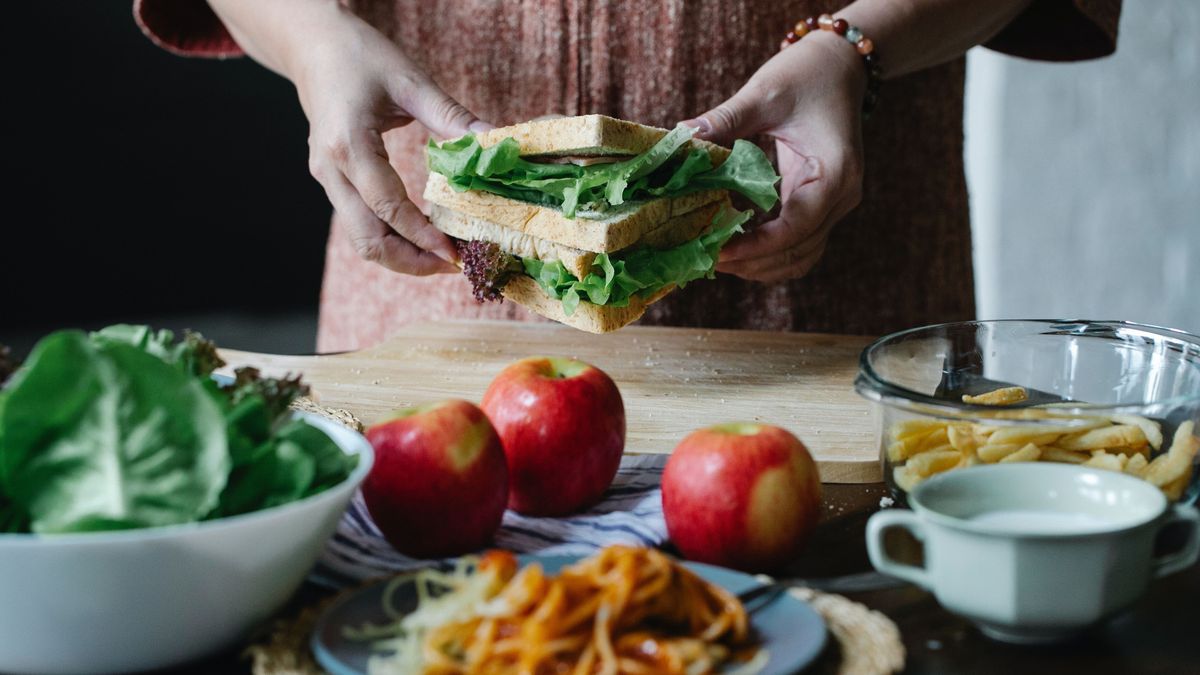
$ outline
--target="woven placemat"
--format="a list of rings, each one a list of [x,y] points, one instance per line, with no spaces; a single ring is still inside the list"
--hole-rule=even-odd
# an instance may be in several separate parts
[[[795,588],[790,593],[811,606],[822,616],[833,639],[825,652],[809,672],[822,675],[890,675],[904,669],[905,651],[898,627],[885,615],[840,595],[824,593],[806,588]],[[309,640],[317,620],[326,608],[341,598],[375,582],[371,580],[304,608],[295,614],[274,622],[264,636],[246,649],[245,656],[252,661],[254,675],[321,675],[326,672],[318,666],[309,647]],[[291,404],[294,409],[321,415],[357,431],[362,431],[362,423],[347,410],[327,408],[308,398],[300,398]]]
[[[889,675],[901,671],[905,662],[905,652],[897,626],[883,614],[840,595],[822,593],[806,588],[798,588],[790,591],[795,597],[808,603],[824,618],[833,640],[822,657],[808,673],[844,675]],[[265,637],[248,647],[245,654],[252,661],[254,675],[321,675],[325,672],[317,664],[308,646],[314,625],[324,609],[340,598],[372,582],[367,582],[305,608],[293,616],[275,622]]]
[[[836,654],[826,654],[820,661],[818,672],[841,675],[889,675],[903,670],[906,654],[899,629],[894,622],[885,615],[862,604],[840,595],[819,592],[808,588],[796,588],[789,591],[792,595],[812,606],[823,618],[831,635],[835,640]]]
[[[308,397],[300,397],[293,401],[290,406],[294,410],[320,415],[360,433],[363,431],[363,424],[355,415],[347,410],[325,407]]]

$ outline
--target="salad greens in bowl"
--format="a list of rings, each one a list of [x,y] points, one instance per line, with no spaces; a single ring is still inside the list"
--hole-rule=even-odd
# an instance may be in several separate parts
[[[212,343],[191,332],[179,340],[169,332],[119,324],[91,334],[61,330],[42,339],[20,368],[0,349],[0,636],[0,672],[109,672],[158,668],[198,657],[237,640],[282,605],[306,576],[372,461],[371,447],[361,435],[323,418],[292,412],[288,405],[308,390],[297,378],[268,378],[249,368],[221,381],[212,374],[222,364]]]

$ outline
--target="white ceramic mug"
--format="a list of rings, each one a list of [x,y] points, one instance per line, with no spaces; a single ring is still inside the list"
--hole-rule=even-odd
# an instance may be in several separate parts
[[[1186,569],[1200,556],[1200,512],[1188,505],[1170,507],[1159,489],[1133,476],[1066,464],[1024,463],[957,469],[927,480],[907,496],[913,511],[895,510],[876,513],[868,520],[867,551],[875,568],[931,590],[946,609],[975,621],[986,635],[1002,640],[1027,643],[1046,642],[1063,639],[1132,604],[1144,591],[1149,579]],[[905,528],[924,544],[924,568],[906,564],[889,557],[882,544],[886,529]],[[1167,524],[1185,522],[1190,530],[1181,551],[1155,558],[1154,538]]]

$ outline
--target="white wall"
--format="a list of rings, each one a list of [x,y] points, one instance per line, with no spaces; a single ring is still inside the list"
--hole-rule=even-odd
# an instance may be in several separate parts
[[[1192,0],[1126,3],[1116,55],[1102,60],[1070,64],[1031,62],[976,49],[968,57],[966,129],[967,174],[972,196],[978,307],[980,318],[1070,318],[1121,319],[1170,326],[1200,334],[1200,2]]]

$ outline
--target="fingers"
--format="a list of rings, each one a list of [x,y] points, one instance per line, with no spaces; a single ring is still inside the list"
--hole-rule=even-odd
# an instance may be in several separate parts
[[[377,263],[396,272],[418,275],[457,272],[456,266],[428,250],[423,250],[401,235],[371,209],[347,177],[335,169],[314,172],[323,186],[330,201],[345,223],[352,243],[357,253],[365,260]]]
[[[428,76],[415,70],[407,77],[399,78],[388,84],[393,96],[405,109],[414,118],[440,138],[455,138],[470,132],[482,132],[494,127],[490,124],[483,121],[448,95]]]
[[[744,138],[769,130],[783,122],[794,108],[800,95],[800,84],[792,69],[777,55],[755,73],[745,85],[730,98],[716,107],[694,118],[682,123],[698,128],[697,136],[726,146],[739,138]]]
[[[787,221],[782,217],[766,223],[742,237],[743,255],[736,259],[727,259],[723,249],[717,270],[751,280],[766,282],[774,282],[800,278],[808,274],[820,260],[824,253],[834,226],[859,203],[854,193],[847,193],[831,204],[827,212],[817,221]],[[789,246],[785,242],[794,242]]]
[[[380,137],[371,135],[372,148],[362,148],[350,157],[342,172],[357,190],[363,201],[379,219],[385,222],[396,232],[419,248],[428,251],[449,262],[457,260],[457,253],[449,237],[437,230],[407,197],[406,190],[395,171],[387,160]]]
[[[740,90],[732,97],[711,110],[683,123],[698,129],[697,136],[720,144],[728,144],[737,139],[753,135],[766,127],[768,123],[764,120],[757,90],[748,84]]]
[[[449,97],[425,73],[414,67],[400,67],[386,77],[386,86],[369,90],[364,97],[341,101],[322,114],[312,113],[313,136],[310,140],[310,171],[325,188],[334,207],[347,221],[356,248],[362,257],[397,271],[416,274],[456,271],[457,252],[450,238],[436,229],[409,199],[400,177],[391,165],[380,133],[415,119],[441,136],[457,136],[472,130],[490,127]],[[401,66],[409,65],[403,54],[395,52]],[[378,87],[383,79],[371,80]]]
[[[329,191],[332,202],[345,219],[351,241],[355,249],[364,260],[377,263],[396,272],[419,275],[453,272],[458,271],[455,266],[427,250],[423,250],[401,236],[375,214],[363,201],[351,183],[344,176],[334,180]]]
[[[821,161],[813,157],[804,157],[789,153],[779,152],[781,169],[784,179],[781,210],[778,218],[753,229],[730,242],[721,252],[721,262],[728,263],[741,260],[759,258],[790,249],[812,236],[833,206],[833,182]]]
[[[771,281],[800,277],[809,272],[821,257],[833,225],[859,202],[862,186],[861,132],[858,111],[862,87],[856,86],[861,69],[841,73],[844,51],[834,38],[818,38],[809,48],[789,48],[771,58],[733,97],[687,123],[700,127],[702,137],[726,144],[733,139],[763,133],[776,138],[783,202],[778,217],[732,240],[722,251],[717,269],[751,279]]]
[[[727,262],[723,260],[717,267],[718,271],[732,274],[747,279],[766,282],[771,282],[803,277],[809,273],[822,256],[834,221],[830,218],[821,223],[809,237],[786,249],[774,249],[766,255],[745,258]],[[780,219],[763,224],[758,230],[788,229],[789,225]]]
[[[399,177],[388,161],[381,137],[367,131],[356,137],[349,140],[346,146],[333,153],[338,168],[343,176],[351,183],[363,202],[378,219],[386,223],[398,234],[419,248],[433,253],[450,263],[457,259],[457,253],[450,239],[435,228],[407,197],[406,190]]]
[[[832,226],[858,203],[858,186],[848,170],[835,160],[831,160],[835,166],[830,170],[818,159],[781,149],[780,156],[786,187],[779,217],[757,227],[733,240],[722,250],[718,270],[748,279],[769,282],[802,277],[814,267],[823,254]]]

